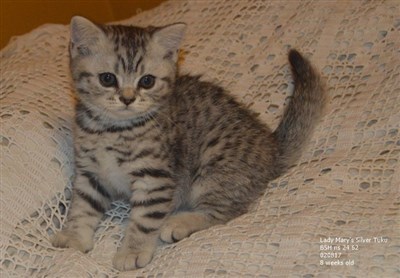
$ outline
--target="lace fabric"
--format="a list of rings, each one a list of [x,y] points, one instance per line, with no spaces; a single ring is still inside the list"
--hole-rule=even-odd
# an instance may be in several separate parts
[[[147,266],[134,272],[120,273],[112,268],[111,260],[121,240],[129,209],[123,202],[116,202],[96,231],[94,249],[86,255],[71,249],[55,249],[49,242],[50,235],[60,229],[69,206],[73,168],[72,126],[74,99],[68,67],[68,26],[46,25],[15,39],[1,51],[0,116],[1,178],[0,277],[107,277],[111,276],[190,277],[210,276],[248,277],[324,277],[328,275],[339,277],[394,277],[400,274],[399,196],[400,112],[400,6],[398,1],[219,1],[182,1],[169,1],[157,8],[125,20],[123,24],[160,25],[181,21],[188,23],[188,31],[182,46],[181,72],[203,75],[203,79],[216,81],[228,89],[273,128],[277,125],[293,88],[286,53],[293,47],[308,55],[327,80],[331,99],[327,111],[299,163],[284,176],[272,182],[263,197],[256,201],[248,213],[228,223],[199,232],[178,243],[159,247],[152,262]],[[341,240],[353,239],[353,244],[324,242],[330,238]]]

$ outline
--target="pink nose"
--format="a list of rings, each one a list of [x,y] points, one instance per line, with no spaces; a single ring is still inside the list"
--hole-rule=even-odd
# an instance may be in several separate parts
[[[136,97],[135,96],[135,92],[133,88],[127,87],[128,88],[123,88],[120,94],[119,100],[127,106],[131,104],[131,103],[135,101]]]
[[[121,102],[128,106],[130,104],[134,102],[136,98],[134,97],[128,98],[121,96],[120,95],[119,99]]]

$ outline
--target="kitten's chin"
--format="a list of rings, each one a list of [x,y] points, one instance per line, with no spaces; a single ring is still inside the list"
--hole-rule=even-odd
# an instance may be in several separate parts
[[[141,119],[144,117],[150,117],[155,114],[157,109],[156,108],[144,110],[139,110],[129,106],[127,107],[122,107],[111,111],[107,111],[110,113],[107,113],[110,118],[117,122],[131,121],[135,121],[137,119]]]

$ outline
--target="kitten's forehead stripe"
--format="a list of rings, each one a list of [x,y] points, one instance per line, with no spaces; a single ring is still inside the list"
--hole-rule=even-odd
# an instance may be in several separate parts
[[[124,58],[123,59],[122,55],[118,54],[118,63],[121,65],[124,72],[126,71],[126,62]]]
[[[144,52],[145,47],[150,37],[150,34],[148,30],[143,28],[131,26],[111,25],[109,26],[104,26],[103,30],[107,36],[111,38],[111,40],[114,44],[114,51],[118,53],[118,62],[121,66],[123,71],[129,73],[137,72],[139,66],[143,56],[137,57],[140,53]],[[119,65],[115,67],[116,69],[120,67]]]
[[[140,56],[136,64],[135,68],[135,72],[139,71],[138,70],[138,68],[140,64],[142,61],[143,57],[141,56]]]
[[[120,63],[118,60],[114,65],[114,73],[119,74],[119,67]]]
[[[140,65],[140,70],[139,74],[142,75],[144,74],[145,69],[143,64]]]

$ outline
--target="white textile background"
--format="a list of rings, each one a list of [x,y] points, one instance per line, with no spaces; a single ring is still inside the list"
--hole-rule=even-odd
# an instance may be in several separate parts
[[[284,176],[271,183],[265,195],[255,202],[250,212],[226,224],[197,233],[177,244],[160,246],[151,264],[134,272],[120,273],[112,268],[111,261],[122,236],[122,227],[129,208],[123,203],[116,203],[96,232],[95,249],[86,255],[71,249],[53,249],[48,239],[64,222],[69,203],[73,164],[71,127],[74,101],[68,69],[68,26],[46,25],[16,39],[1,51],[0,102],[1,193],[0,255],[0,277],[128,277],[137,276],[162,277],[327,277],[400,277],[400,243],[399,225],[400,147],[400,2],[395,1],[197,1],[181,0],[168,2],[155,9],[125,20],[123,24],[160,25],[180,21],[188,23],[188,31],[182,46],[181,71],[204,75],[204,79],[213,80],[225,86],[241,101],[260,114],[261,119],[274,128],[277,124],[292,88],[286,57],[289,48],[294,47],[307,54],[327,79],[331,100],[326,114],[298,165]],[[372,239],[370,243],[357,242],[347,250],[337,243],[327,245],[340,247],[340,258],[323,258],[327,252],[320,252],[321,240],[331,237]],[[374,243],[373,237],[383,237],[388,242]],[[330,261],[353,265],[326,266]]]

